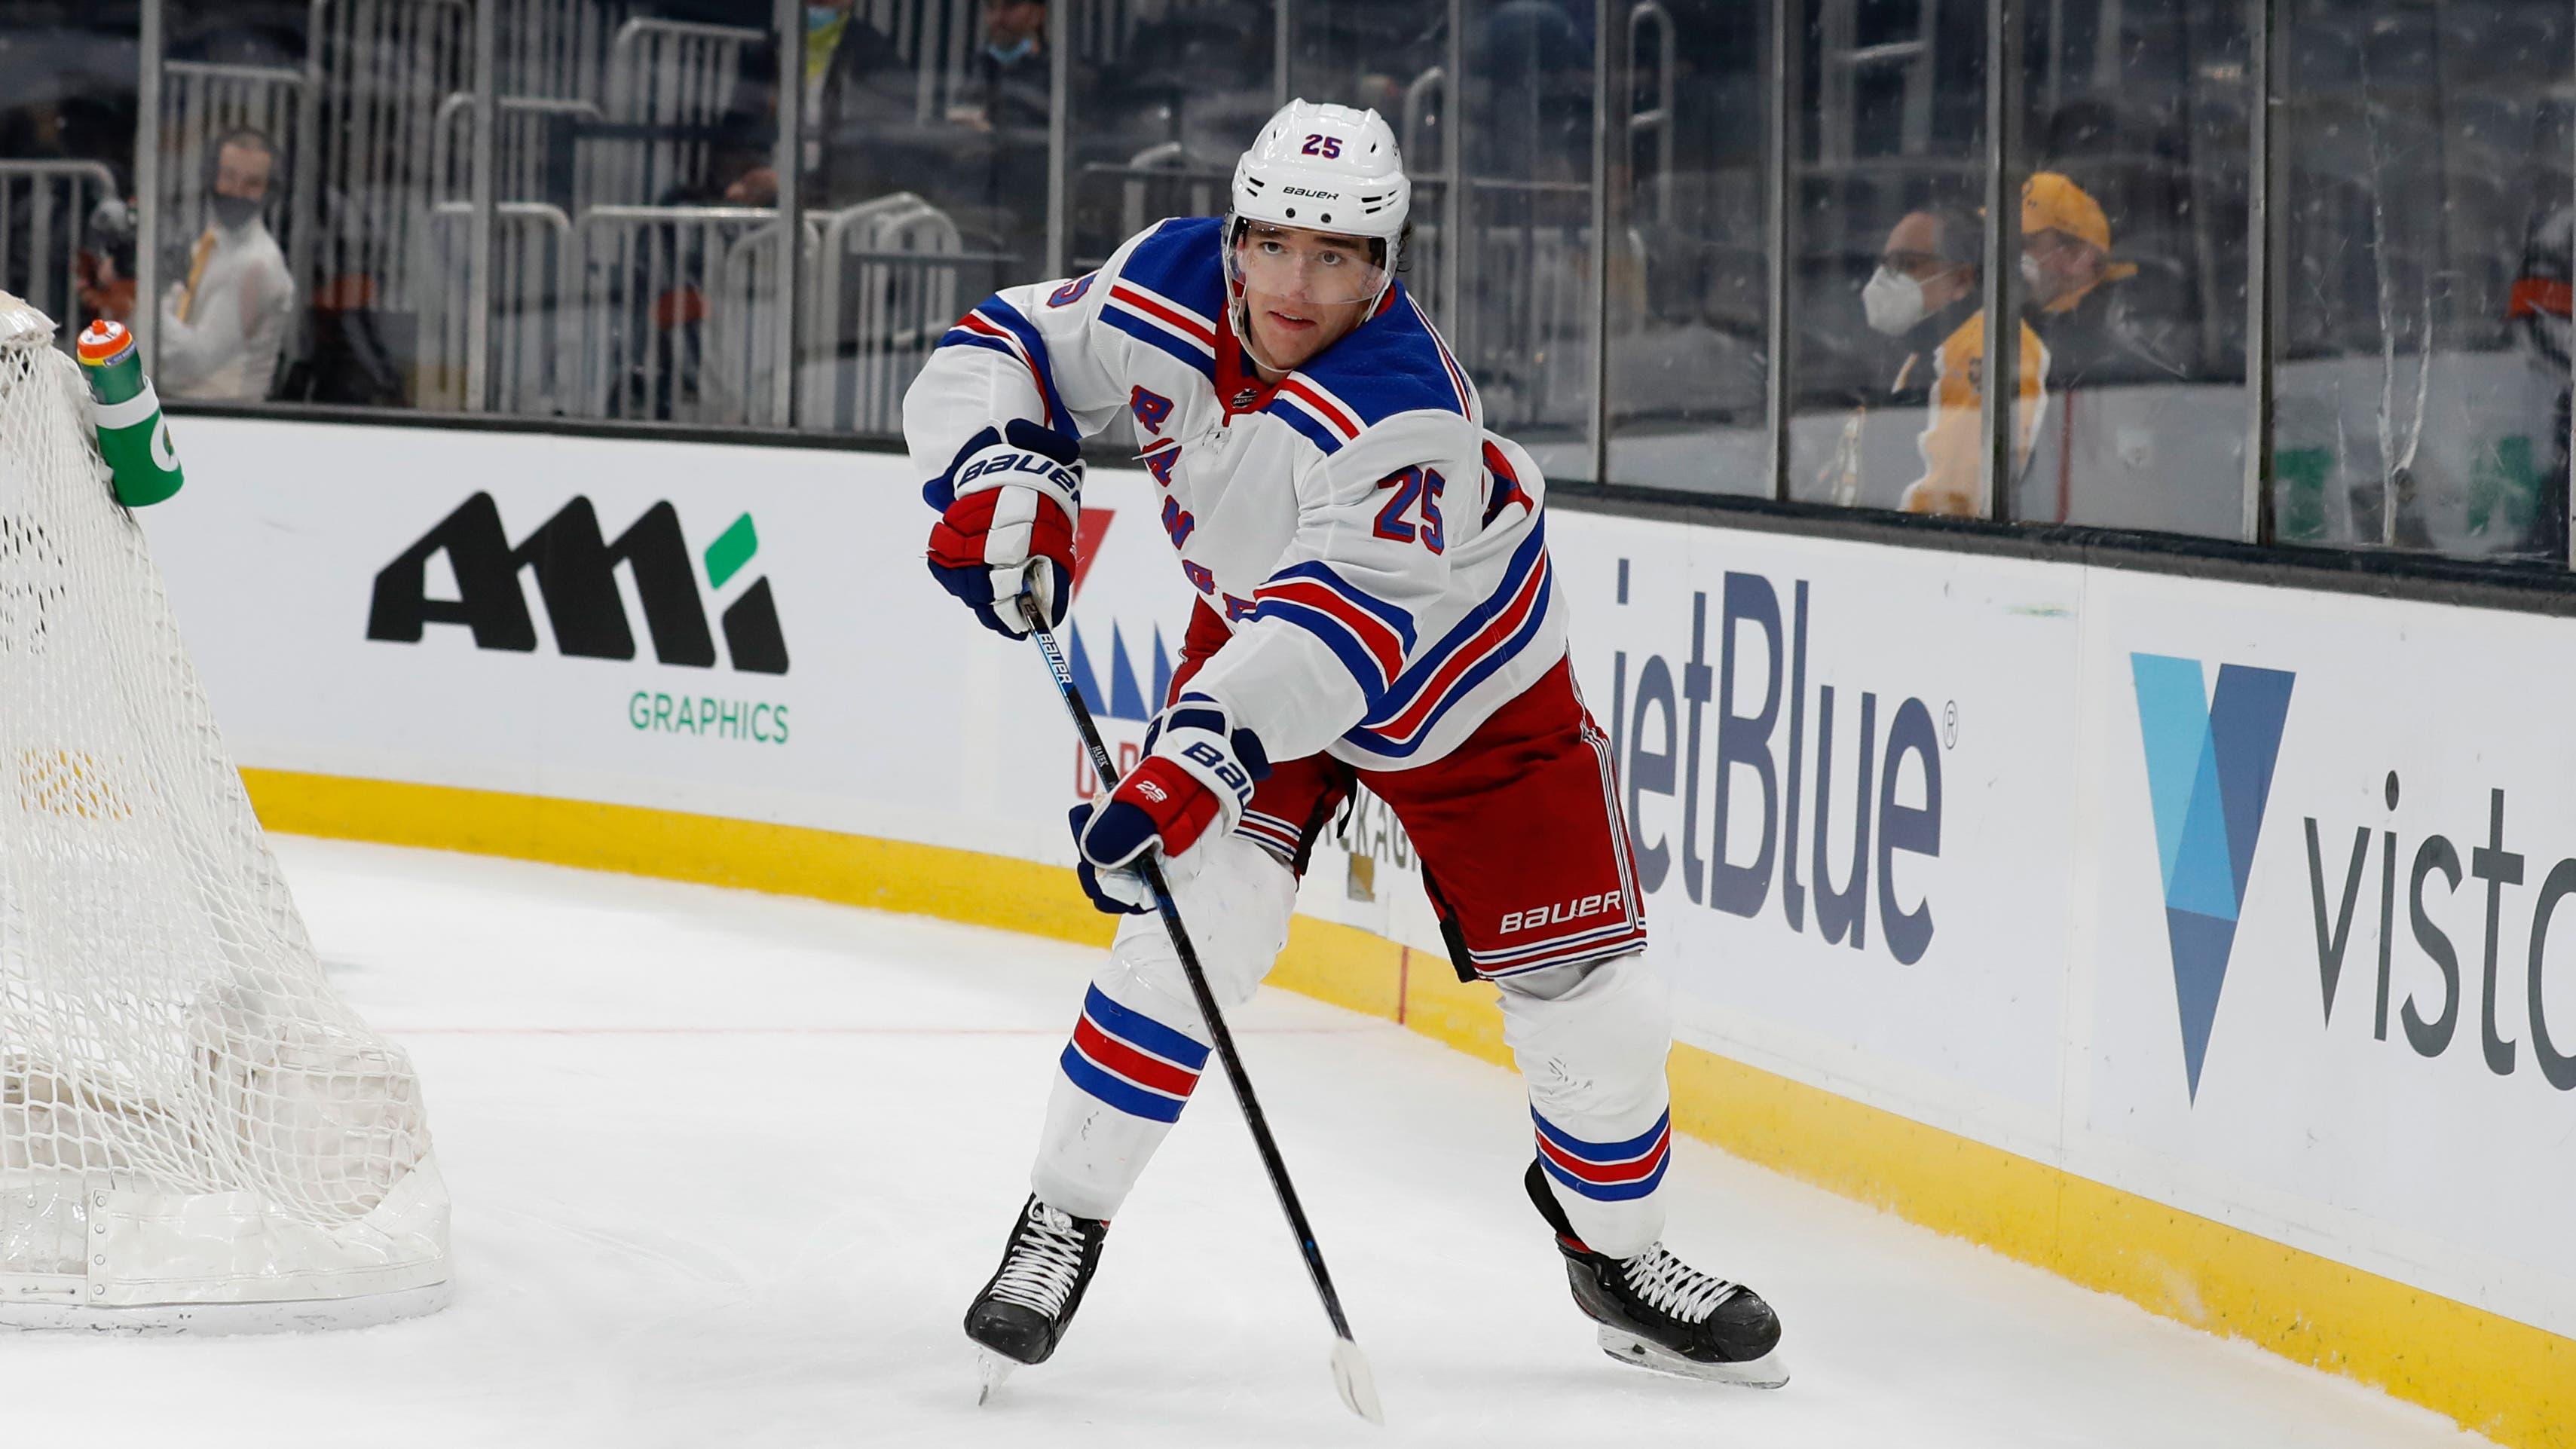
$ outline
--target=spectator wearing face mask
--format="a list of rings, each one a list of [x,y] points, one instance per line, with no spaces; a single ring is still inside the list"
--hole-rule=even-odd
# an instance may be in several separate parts
[[[278,159],[275,145],[259,130],[244,128],[220,136],[209,157],[209,223],[189,248],[185,275],[160,300],[156,383],[164,395],[204,400],[261,402],[268,397],[294,306],[294,286],[284,257],[262,218]]]
[[[1927,271],[1946,256],[1973,257],[1981,252],[1982,236],[1974,218],[1962,210],[1944,213],[1937,222],[1929,212],[1910,213],[1891,235],[1879,274],[1870,283],[1888,297],[1872,310],[1872,325],[1885,333],[1899,319],[1908,323],[1899,334],[1919,348],[1938,336],[1925,388],[1926,424],[1917,442],[1925,470],[1900,498],[1903,511],[1965,517],[1980,516],[1983,434],[1981,409],[1985,318],[1974,304],[1979,274],[1972,262],[1951,262],[1937,291],[1927,284],[1922,292],[1927,309],[1935,296],[1951,299],[1940,311],[1912,317],[1908,291],[1899,282],[1882,282],[1894,260],[1907,260]],[[2024,322],[2018,344],[2015,431],[2015,474],[2027,463],[2044,406],[2043,384],[2048,358],[2038,335]],[[1918,355],[1907,356],[1893,390],[1900,394],[1923,370]],[[1942,246],[1898,245],[1937,237]]]
[[[804,202],[809,208],[833,210],[900,188],[888,175],[887,136],[915,122],[915,74],[887,34],[856,13],[856,0],[811,0],[803,7],[802,132],[799,149]],[[735,111],[723,124],[727,137],[763,154],[748,155],[744,166],[717,175],[718,201],[729,205],[775,206],[779,192],[777,171],[766,160],[767,136],[775,134],[775,111],[766,78],[777,73],[777,57],[765,46],[745,52]]]
[[[946,116],[953,123],[985,131],[1009,127],[1047,127],[1051,93],[1051,61],[1046,49],[1047,0],[984,0],[984,45],[971,57],[965,82],[951,97]]]
[[[1908,211],[1888,234],[1875,270],[1859,292],[1867,327],[1896,344],[1882,383],[1859,392],[1843,422],[1839,442],[1817,473],[1817,494],[1846,507],[1861,501],[1873,410],[1922,408],[1930,399],[1937,348],[1977,304],[1980,236],[1973,212],[1936,201]]]
[[[2155,386],[2189,381],[2187,369],[2170,360],[2175,350],[2160,328],[2139,314],[2126,283],[2139,269],[2113,255],[2112,233],[2104,209],[2089,192],[2062,173],[2042,171],[2026,181],[2021,210],[2023,315],[2041,342],[2046,415],[2015,511],[2017,517],[2170,527],[2174,462],[2184,443],[2157,409]]]
[[[1935,203],[1907,213],[1889,233],[1876,270],[1862,290],[1864,312],[1870,329],[1899,343],[1901,354],[1880,402],[1890,406],[1922,405],[1930,400],[1936,350],[1977,307],[1980,237],[1973,215],[1954,207]]]
[[[2052,392],[2063,393],[2098,381],[2179,376],[2181,371],[2163,359],[2159,341],[2139,322],[2120,283],[2138,274],[2136,265],[2113,258],[2111,232],[2104,210],[2091,194],[2062,173],[2040,172],[2029,177],[2023,195],[2021,275],[2027,289],[2025,313],[2049,349],[2051,364],[2048,382]]]
[[[910,187],[949,213],[974,245],[986,246],[1013,259],[1001,267],[1005,281],[1041,276],[1045,261],[1048,139],[1054,63],[1047,37],[1048,5],[1042,0],[983,0],[983,41],[947,94],[940,114],[947,129],[923,159],[935,169]],[[1071,66],[1070,96],[1095,93],[1085,67]]]

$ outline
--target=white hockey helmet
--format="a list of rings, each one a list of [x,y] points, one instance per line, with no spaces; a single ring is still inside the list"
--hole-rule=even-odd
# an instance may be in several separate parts
[[[1230,210],[1223,234],[1229,279],[1241,286],[1237,252],[1244,225],[1262,223],[1367,239],[1380,244],[1364,290],[1348,300],[1378,300],[1398,268],[1400,244],[1410,209],[1411,191],[1393,131],[1375,111],[1297,99],[1278,110],[1238,162],[1231,186]]]

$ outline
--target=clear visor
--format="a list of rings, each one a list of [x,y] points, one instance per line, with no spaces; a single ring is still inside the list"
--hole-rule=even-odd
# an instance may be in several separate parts
[[[1245,222],[1237,228],[1234,244],[1225,252],[1228,279],[1236,295],[1250,302],[1290,311],[1302,306],[1333,307],[1373,301],[1384,292],[1389,275],[1378,259],[1384,256],[1384,244],[1368,239],[1261,222]]]

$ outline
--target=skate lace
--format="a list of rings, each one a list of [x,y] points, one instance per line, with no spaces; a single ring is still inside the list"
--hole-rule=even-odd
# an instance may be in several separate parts
[[[1059,1315],[1078,1278],[1086,1246],[1070,1215],[1037,1201],[1029,1208],[1026,1231],[1017,1238],[989,1296],[1030,1307],[1052,1318]]]
[[[1657,1243],[1646,1252],[1627,1259],[1623,1265],[1628,1286],[1639,1300],[1675,1319],[1693,1324],[1705,1321],[1718,1307],[1742,1290],[1739,1285],[1693,1270]]]

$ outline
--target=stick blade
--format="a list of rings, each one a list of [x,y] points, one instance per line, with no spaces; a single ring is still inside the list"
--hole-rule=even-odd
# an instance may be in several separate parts
[[[1355,1414],[1374,1425],[1383,1426],[1385,1421],[1373,1373],[1365,1356],[1353,1340],[1337,1337],[1331,1356],[1331,1366],[1336,1388],[1344,1404]]]

